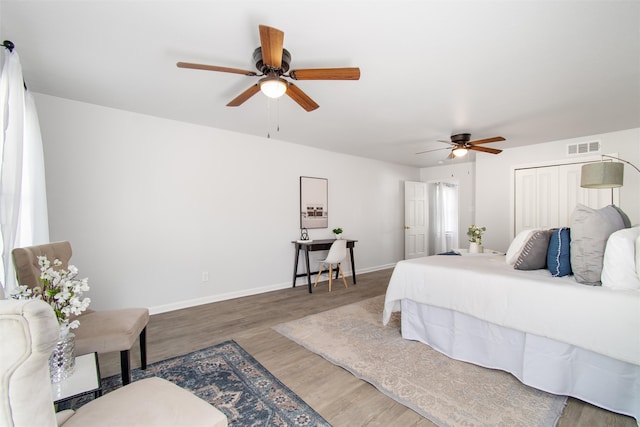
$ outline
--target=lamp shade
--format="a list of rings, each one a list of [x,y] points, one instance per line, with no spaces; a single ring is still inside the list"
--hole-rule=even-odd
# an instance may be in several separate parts
[[[581,187],[586,188],[593,188],[597,189],[604,188],[612,188],[621,187],[623,184],[623,176],[624,164],[616,162],[596,162],[583,165],[581,171]]]

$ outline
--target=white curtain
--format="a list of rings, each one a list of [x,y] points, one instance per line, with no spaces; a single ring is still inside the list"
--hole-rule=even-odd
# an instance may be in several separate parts
[[[447,252],[458,247],[458,185],[454,183],[444,182],[438,182],[430,185],[429,199],[430,211],[430,225],[429,229],[430,236],[429,255]]]
[[[11,258],[11,250],[15,247],[27,246],[49,242],[43,148],[37,114],[33,98],[25,88],[19,57],[16,51],[11,52],[6,49],[0,49],[2,53],[2,71],[0,75],[0,117],[2,121],[2,131],[0,138],[0,235],[2,254],[2,264],[0,268],[0,279],[6,293],[16,287],[15,274]]]

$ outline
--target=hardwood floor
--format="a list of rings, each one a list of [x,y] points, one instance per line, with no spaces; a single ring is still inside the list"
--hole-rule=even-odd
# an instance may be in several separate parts
[[[284,337],[270,328],[274,325],[379,295],[384,295],[392,269],[358,275],[358,285],[350,284],[347,290],[340,283],[327,293],[327,282],[321,282],[311,295],[303,286],[220,302],[151,316],[147,331],[148,361],[151,363],[233,339],[335,427],[374,426],[434,426],[431,422],[379,392],[372,386]],[[606,411],[570,397],[559,422],[558,427],[585,426],[637,426],[634,419]],[[119,373],[119,353],[100,354],[101,373],[103,377]],[[139,352],[136,344],[132,353],[132,367],[139,367]]]

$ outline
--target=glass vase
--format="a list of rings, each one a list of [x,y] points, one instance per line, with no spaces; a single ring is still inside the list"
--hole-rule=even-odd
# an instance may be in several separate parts
[[[55,347],[49,359],[50,377],[52,383],[57,383],[69,377],[73,372],[75,368],[75,335],[67,330],[68,331],[61,331]]]

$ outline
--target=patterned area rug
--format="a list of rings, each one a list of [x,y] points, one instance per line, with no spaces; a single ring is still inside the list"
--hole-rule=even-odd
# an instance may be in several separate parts
[[[274,376],[234,341],[228,341],[211,347],[149,365],[145,371],[138,369],[132,370],[132,381],[154,376],[166,379],[192,392],[213,405],[227,416],[229,426],[250,426],[254,427],[267,426],[331,426],[328,422]],[[92,400],[92,394],[59,404],[58,409],[75,409]],[[117,375],[102,380],[103,393],[107,393],[121,386],[121,376]]]
[[[387,327],[382,325],[384,295],[275,326],[276,331],[373,385],[383,393],[420,414],[440,426],[555,426],[564,408],[566,397],[553,395],[528,387],[506,372],[481,367],[452,359],[419,342],[404,340],[400,333],[400,314],[396,312]]]

